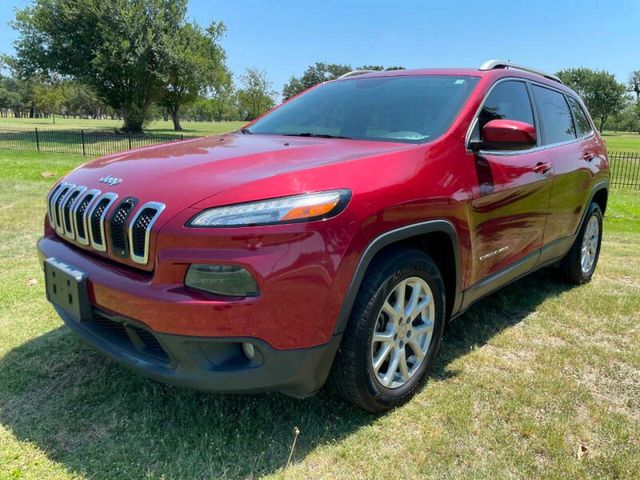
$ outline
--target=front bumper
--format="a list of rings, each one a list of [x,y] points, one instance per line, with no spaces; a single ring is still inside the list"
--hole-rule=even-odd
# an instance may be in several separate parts
[[[56,308],[57,312],[66,324],[88,343],[110,358],[153,379],[171,384],[200,390],[222,392],[254,392],[277,391],[299,398],[309,396],[322,387],[327,377],[340,341],[340,335],[335,335],[329,343],[311,348],[284,350],[275,350],[265,342],[254,338],[193,337],[153,332],[140,322],[95,309],[91,320],[78,322],[61,309]],[[241,342],[251,342],[255,349],[255,357],[250,361],[242,351]]]

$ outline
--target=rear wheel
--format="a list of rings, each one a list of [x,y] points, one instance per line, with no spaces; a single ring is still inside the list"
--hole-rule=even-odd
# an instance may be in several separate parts
[[[329,380],[334,389],[345,399],[367,410],[377,412],[387,410],[399,405],[410,399],[424,382],[428,368],[436,354],[442,335],[444,324],[444,288],[442,278],[435,263],[429,256],[416,249],[400,249],[391,251],[376,259],[368,269],[355,303],[351,317],[335,360]]]
[[[592,203],[589,208],[587,215],[571,249],[561,263],[560,270],[564,279],[570,283],[577,284],[582,284],[590,281],[596,268],[599,257],[602,237],[602,213],[600,208],[597,203]]]

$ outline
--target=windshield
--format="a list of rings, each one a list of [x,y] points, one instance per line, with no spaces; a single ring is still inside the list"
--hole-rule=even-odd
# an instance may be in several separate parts
[[[419,143],[435,139],[448,128],[478,80],[476,77],[460,76],[429,75],[425,76],[403,76],[362,78],[333,82],[322,85],[304,94],[262,118],[243,132],[247,133],[346,138],[368,140],[380,140]]]

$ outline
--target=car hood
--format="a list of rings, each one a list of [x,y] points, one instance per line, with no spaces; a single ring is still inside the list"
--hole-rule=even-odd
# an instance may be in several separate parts
[[[416,145],[400,143],[359,141],[344,139],[307,138],[267,135],[233,133],[225,135],[208,137],[149,147],[105,157],[89,162],[70,173],[64,180],[70,183],[117,193],[120,198],[131,196],[143,201],[156,201],[184,208],[214,197],[223,192],[238,190],[248,192],[233,200],[249,200],[248,196],[263,198],[279,194],[289,194],[308,189],[308,185],[295,185],[296,173],[335,164],[410,148]],[[120,179],[119,183],[111,185],[100,180],[109,177]],[[273,189],[273,183],[278,183],[280,187]],[[333,187],[344,187],[338,182]]]

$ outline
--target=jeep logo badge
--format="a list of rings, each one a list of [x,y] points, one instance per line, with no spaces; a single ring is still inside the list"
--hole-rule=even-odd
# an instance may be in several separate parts
[[[121,180],[123,179],[115,177],[111,176],[106,176],[101,178],[100,178],[99,182],[109,184],[107,185],[114,186],[119,184],[123,181]]]

